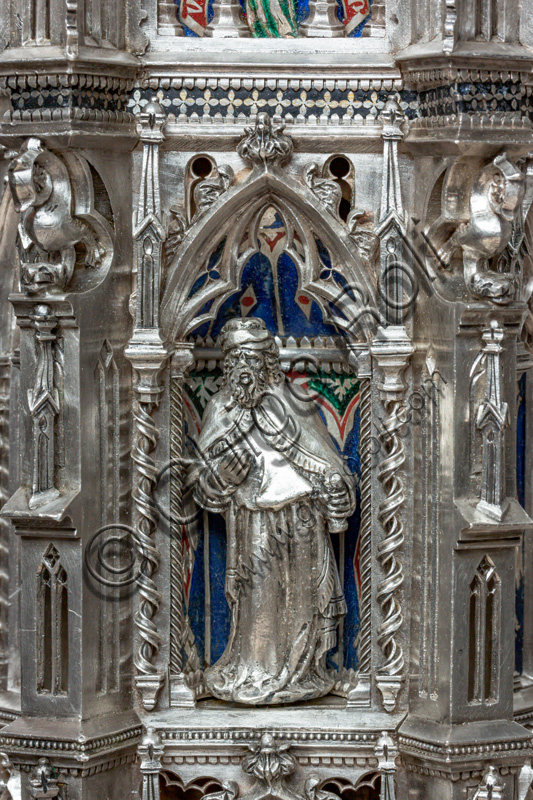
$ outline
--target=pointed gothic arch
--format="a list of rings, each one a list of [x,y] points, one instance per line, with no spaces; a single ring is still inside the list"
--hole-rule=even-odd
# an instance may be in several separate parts
[[[355,339],[363,335],[368,341],[377,317],[377,303],[372,266],[359,252],[346,227],[323,206],[311,190],[286,173],[274,169],[270,171],[253,171],[244,183],[223,193],[202,217],[190,227],[168,268],[161,306],[161,322],[165,337],[170,341],[184,340],[200,323],[214,318],[224,299],[239,288],[242,271],[247,258],[247,252],[239,253],[239,247],[245,234],[257,227],[266,208],[273,205],[302,243],[305,255],[298,262],[299,288],[317,302],[328,319]],[[321,241],[330,253],[338,271],[346,281],[347,287],[320,278],[321,268],[316,246],[316,239]],[[218,267],[220,278],[214,281],[206,281],[200,290],[192,291],[210,256],[221,242],[225,242]]]

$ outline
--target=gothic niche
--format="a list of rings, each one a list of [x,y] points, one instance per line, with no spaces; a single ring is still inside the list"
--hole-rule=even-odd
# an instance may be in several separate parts
[[[45,553],[37,577],[37,691],[41,694],[59,695],[68,693],[68,662],[69,658],[68,637],[68,579],[67,574],[61,562],[60,554],[54,545],[50,544]]]
[[[309,164],[299,181],[278,168],[291,158],[292,142],[261,113],[238,147],[240,156],[254,165],[238,188],[231,169],[203,156],[194,157],[186,171],[186,209],[173,205],[164,255],[166,275],[160,316],[178,347],[170,380],[170,457],[180,459],[183,452],[189,467],[183,482],[175,468],[169,470],[171,542],[170,664],[171,676],[182,673],[195,698],[210,697],[247,704],[286,703],[336,694],[346,698],[357,683],[358,666],[369,662],[369,604],[361,589],[368,576],[368,522],[361,537],[360,520],[369,497],[362,499],[359,484],[362,471],[359,449],[362,392],[370,381],[358,378],[356,354],[365,350],[368,333],[360,310],[372,304],[374,233],[345,222],[353,213],[353,170],[349,161],[339,156],[324,165]],[[286,622],[280,631],[279,613]]]
[[[494,703],[498,701],[499,693],[499,680],[500,634],[501,618],[500,603],[501,581],[496,571],[495,565],[489,557],[485,555],[479,564],[470,584],[469,623],[469,643],[468,702],[472,704]]]

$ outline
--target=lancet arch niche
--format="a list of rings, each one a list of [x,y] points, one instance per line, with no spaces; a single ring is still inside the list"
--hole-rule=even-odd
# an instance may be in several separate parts
[[[375,277],[371,246],[362,251],[338,215],[340,192],[335,181],[319,178],[311,186],[283,169],[287,153],[269,161],[246,152],[253,166],[240,184],[226,188],[210,175],[204,195],[212,202],[203,203],[197,189],[196,215],[172,255],[168,252],[161,311],[161,326],[173,350],[166,405],[162,402],[160,427],[168,425],[170,469],[159,494],[170,529],[168,552],[170,597],[168,606],[169,656],[172,706],[210,696],[203,680],[203,671],[221,657],[230,635],[231,612],[225,597],[226,534],[223,516],[196,508],[184,482],[184,461],[195,456],[208,402],[223,386],[223,355],[219,345],[220,331],[231,318],[260,318],[278,343],[285,381],[315,404],[348,476],[353,476],[358,505],[345,530],[331,539],[347,610],[326,660],[328,669],[335,677],[333,693],[346,698],[357,688],[359,675],[370,671],[370,601],[367,576],[370,570],[370,374],[370,338],[376,323]],[[268,130],[273,141],[290,142],[287,138]],[[372,245],[370,233],[366,245]]]

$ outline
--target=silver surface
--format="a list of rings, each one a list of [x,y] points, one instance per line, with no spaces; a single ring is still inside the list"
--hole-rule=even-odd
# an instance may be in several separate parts
[[[311,0],[309,17],[292,30],[294,7],[254,2],[260,22],[271,5],[278,36],[256,37],[235,0],[217,0],[198,37],[184,35],[184,11],[167,0],[35,0],[0,4],[0,495],[4,509],[0,529],[0,792],[2,800],[59,797],[63,800],[165,800],[175,792],[218,800],[331,800],[359,790],[381,800],[526,800],[531,793],[533,705],[533,565],[531,540],[532,271],[531,178],[533,7],[504,0],[375,0],[359,37],[348,36],[331,0]],[[259,458],[217,455],[195,467],[185,460],[185,385],[190,370],[226,366],[226,385],[213,398],[202,436],[224,439],[231,415],[252,416],[233,395],[232,370],[248,370],[246,347],[224,353],[224,341],[190,335],[239,288],[243,266],[256,245],[248,234],[271,206],[283,219],[300,289],[338,329],[338,337],[279,337],[272,346],[272,403],[290,405],[294,428],[266,509],[255,508],[267,460],[279,456],[276,436],[250,433]],[[323,433],[318,422],[304,423],[306,407],[273,378],[310,353],[326,376],[340,366],[360,380],[360,620],[357,667],[334,679],[320,666],[325,644],[334,641],[344,610],[328,543],[354,509],[351,487],[313,474],[303,494],[314,517],[313,545],[298,537],[298,564],[286,564],[288,548],[277,539],[274,570],[255,575],[250,605],[236,575],[248,555],[263,557],[268,521],[295,513],[302,483],[313,472],[293,465],[297,441],[312,449]],[[233,607],[232,636],[225,657],[205,671],[196,651],[185,597],[186,561],[179,522],[189,507],[191,475],[199,511],[219,503],[228,527],[227,594]],[[517,500],[517,382],[525,372],[526,444],[523,508]],[[335,269],[352,288],[344,292],[323,274],[316,239],[329,249]],[[218,279],[192,291],[211,253],[224,239]],[[516,587],[524,601],[522,662],[515,661]],[[322,473],[339,472],[333,445],[325,442]],[[337,155],[348,160],[344,184],[330,169]],[[275,619],[288,586],[300,595]],[[117,533],[127,553],[105,550],[111,534]],[[314,571],[323,569],[329,588],[321,599]],[[198,155],[209,165],[200,176],[193,171]],[[311,663],[322,674],[309,689]],[[159,475],[167,468],[168,484],[159,492]],[[336,594],[336,614],[325,614]],[[328,631],[312,629],[326,618]]]

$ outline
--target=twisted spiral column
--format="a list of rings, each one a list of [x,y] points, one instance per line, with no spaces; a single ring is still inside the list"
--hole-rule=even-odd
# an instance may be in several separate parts
[[[372,587],[371,574],[371,533],[372,521],[371,498],[371,426],[372,422],[371,405],[371,380],[366,378],[361,381],[360,396],[360,446],[361,468],[360,491],[361,515],[360,534],[361,612],[358,667],[360,674],[369,674],[371,670],[371,591]]]
[[[387,676],[396,676],[401,674],[405,662],[402,649],[396,637],[403,623],[402,609],[397,595],[404,582],[403,568],[398,556],[400,550],[404,542],[403,526],[400,515],[405,498],[404,485],[399,473],[405,461],[403,443],[398,433],[402,423],[399,417],[403,404],[397,399],[388,399],[385,403],[387,414],[384,420],[380,438],[386,454],[380,463],[378,471],[378,479],[383,486],[385,497],[379,505],[377,514],[385,532],[385,536],[379,543],[377,549],[377,558],[385,575],[384,579],[378,584],[376,596],[382,610],[383,619],[377,630],[377,640],[385,659],[380,669],[380,674]]]
[[[183,454],[183,374],[172,377],[170,394],[171,400],[170,423],[171,434],[170,445],[171,466],[170,499],[171,533],[170,548],[171,597],[170,602],[170,672],[175,676],[183,671],[182,645],[184,640],[185,626],[183,603],[183,551],[182,542],[183,486],[181,461]]]
[[[135,682],[145,709],[149,711],[153,710],[164,681],[164,671],[157,667],[157,659],[162,639],[155,620],[162,600],[155,581],[160,562],[160,553],[154,540],[158,521],[153,495],[158,479],[157,469],[152,454],[156,446],[159,434],[152,417],[159,403],[162,390],[160,374],[168,359],[168,353],[162,344],[157,332],[150,334],[138,329],[134,334],[125,353],[134,368],[134,386],[135,400],[133,408],[134,439],[132,453],[133,467],[133,492],[135,539],[140,562],[137,579],[139,602],[133,618],[139,640],[134,657],[136,672]]]
[[[385,711],[394,711],[402,684],[405,660],[399,636],[403,623],[401,598],[404,576],[400,555],[405,540],[402,519],[403,507],[406,501],[402,474],[406,459],[403,440],[399,433],[405,421],[401,417],[406,386],[403,381],[403,374],[414,351],[413,346],[404,326],[392,325],[380,329],[372,344],[371,352],[382,372],[382,378],[379,388],[385,414],[379,433],[381,458],[377,472],[377,479],[382,488],[382,494],[377,510],[377,519],[381,525],[383,534],[376,547],[376,560],[382,574],[376,590],[376,599],[381,611],[381,621],[376,630],[377,645],[381,651],[382,661],[375,679]]]
[[[9,536],[10,522],[3,517],[0,521],[0,689],[7,689],[8,671],[8,650],[9,636],[8,631],[9,591]],[[6,363],[0,363],[0,441],[2,445],[2,451],[0,461],[0,508],[4,505],[9,496],[9,389],[10,385],[9,368],[9,363],[6,358]]]
[[[141,640],[134,661],[138,672],[143,675],[155,675],[158,669],[153,663],[161,645],[161,637],[153,620],[160,606],[161,598],[153,577],[159,568],[160,554],[153,541],[153,536],[157,527],[157,520],[152,495],[157,479],[157,471],[155,463],[150,454],[154,451],[159,434],[151,416],[156,405],[152,402],[146,402],[139,398],[136,403],[133,414],[137,437],[132,456],[135,467],[135,478],[133,496],[137,518],[135,528],[138,548],[141,559],[138,581],[140,600],[134,619]]]
[[[184,384],[186,371],[193,363],[193,346],[185,342],[178,342],[172,360],[172,376],[170,382],[170,538],[170,652],[169,656],[170,678],[170,698],[171,706],[190,707],[196,702],[194,692],[185,680],[184,671],[185,666],[195,668],[191,661],[190,642],[188,634],[192,634],[185,614],[184,597],[183,532],[183,485],[184,467],[183,463],[184,431]]]

